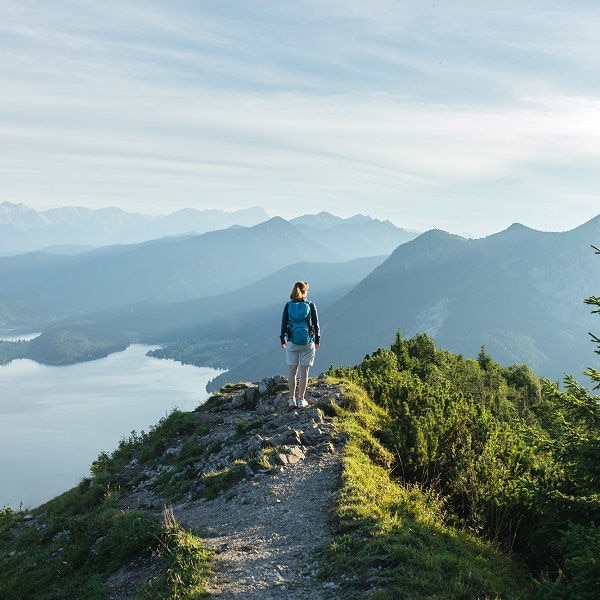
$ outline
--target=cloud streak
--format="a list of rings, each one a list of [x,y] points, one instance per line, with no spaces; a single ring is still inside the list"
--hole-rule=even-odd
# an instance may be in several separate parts
[[[438,226],[458,233],[489,234],[517,220],[541,229],[568,229],[593,216],[600,185],[593,174],[600,154],[600,101],[597,78],[577,77],[594,69],[597,45],[591,24],[600,14],[593,4],[580,1],[574,9],[555,2],[509,2],[485,11],[468,1],[437,7],[414,2],[285,3],[261,1],[250,6],[216,2],[9,2],[3,8],[0,74],[5,92],[0,109],[2,200],[22,201],[40,208],[67,204],[108,205],[155,213],[187,206],[236,208],[257,204],[285,217],[321,210],[347,215],[361,212],[420,229]]]

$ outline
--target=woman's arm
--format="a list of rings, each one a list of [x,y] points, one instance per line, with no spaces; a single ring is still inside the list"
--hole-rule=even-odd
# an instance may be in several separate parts
[[[286,302],[283,311],[281,324],[280,335],[280,340],[282,347],[286,342],[286,337],[288,324],[289,320],[288,311],[288,306]]]
[[[312,302],[310,302],[311,318],[314,331],[314,338],[315,344],[320,345],[320,331],[319,326],[318,315],[316,305]]]

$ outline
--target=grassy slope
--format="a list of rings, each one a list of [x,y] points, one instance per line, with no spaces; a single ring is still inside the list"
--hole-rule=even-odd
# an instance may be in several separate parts
[[[176,411],[156,425],[149,433],[123,440],[110,457],[103,452],[92,465],[93,477],[83,480],[79,485],[35,510],[27,512],[14,512],[10,509],[0,510],[0,597],[4,600],[48,600],[70,598],[85,598],[89,600],[106,600],[109,596],[106,578],[136,558],[146,563],[158,555],[163,575],[150,581],[139,593],[139,598],[169,598],[173,600],[204,597],[204,584],[210,569],[210,554],[197,537],[181,528],[167,509],[162,519],[150,511],[122,509],[119,505],[121,487],[118,483],[120,470],[134,457],[139,457],[152,464],[161,448],[195,426],[193,414]],[[123,482],[124,488],[132,482]]]
[[[528,598],[534,595],[530,576],[493,544],[444,525],[443,501],[416,487],[403,486],[390,478],[389,466],[393,460],[388,451],[378,441],[376,436],[388,414],[370,401],[364,391],[346,381],[343,385],[348,404],[340,413],[340,426],[347,432],[349,441],[345,449],[343,481],[338,500],[336,517],[337,533],[335,541],[325,554],[325,571],[330,575],[336,575],[345,583],[344,597],[357,596],[380,600],[423,599],[471,599]]]

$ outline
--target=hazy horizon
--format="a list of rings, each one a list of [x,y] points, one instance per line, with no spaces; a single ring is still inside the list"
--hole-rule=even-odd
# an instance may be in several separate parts
[[[38,210],[59,206],[118,207],[129,212],[164,213],[186,207],[234,209],[262,205],[268,213],[288,218],[323,210],[345,217],[361,213],[418,231],[436,228],[478,238],[504,229],[514,222],[547,232],[570,229],[596,216],[600,184],[596,175],[600,146],[600,95],[597,74],[600,6],[588,0],[567,4],[551,0],[525,4],[514,0],[492,6],[465,0],[448,4],[380,0],[319,3],[305,0],[291,4],[266,0],[250,4],[182,0],[174,3],[58,0],[53,2],[5,0],[0,8],[2,104],[0,108],[2,201],[21,202]]]

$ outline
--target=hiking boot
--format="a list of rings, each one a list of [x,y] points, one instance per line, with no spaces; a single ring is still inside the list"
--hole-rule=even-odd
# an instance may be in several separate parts
[[[302,398],[297,400],[297,404],[298,408],[306,408],[310,405],[309,404],[305,399]]]

